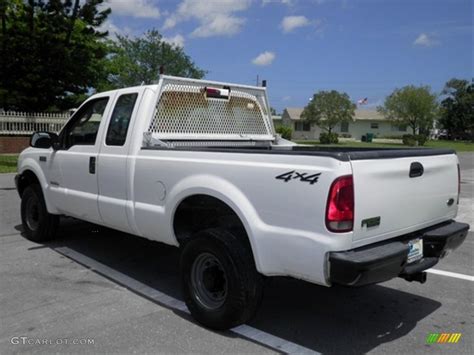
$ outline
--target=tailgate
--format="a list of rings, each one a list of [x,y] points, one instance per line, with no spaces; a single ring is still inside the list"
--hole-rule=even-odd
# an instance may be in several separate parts
[[[351,161],[353,171],[355,207],[353,242],[354,247],[412,232],[417,230],[455,217],[457,210],[458,178],[458,160],[455,154],[442,155],[356,160]]]

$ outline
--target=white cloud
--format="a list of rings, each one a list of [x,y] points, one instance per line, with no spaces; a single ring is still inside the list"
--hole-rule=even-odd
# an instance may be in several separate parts
[[[182,35],[178,34],[177,35],[170,37],[163,37],[163,41],[167,42],[168,43],[177,47],[184,47],[185,39]]]
[[[147,18],[156,19],[160,17],[160,11],[158,7],[149,0],[106,0],[105,6],[109,6],[112,10],[112,15],[126,16],[130,16],[138,18]]]
[[[267,51],[265,51],[252,60],[252,63],[259,66],[266,66],[272,64],[272,63],[276,56],[275,57],[275,53]]]
[[[109,35],[113,36],[118,33],[119,34],[121,34],[121,30],[110,20],[106,20],[106,21],[102,23],[98,29],[98,30],[102,32],[107,31],[109,32]]]
[[[201,25],[194,30],[191,34],[191,36],[196,37],[209,37],[217,35],[225,35],[230,36],[240,32],[241,27],[245,20],[245,19],[224,15],[216,15],[210,22],[206,22]]]
[[[417,46],[428,47],[432,47],[440,44],[440,42],[431,35],[429,35],[425,33],[422,33],[415,39],[416,40],[412,43]]]
[[[207,37],[225,35],[230,36],[240,32],[242,26],[245,22],[245,18],[235,16],[235,13],[246,10],[251,5],[251,0],[221,0],[217,1],[201,0],[183,0],[178,6],[176,12],[174,13],[165,20],[164,27],[165,30],[175,27],[178,23],[190,20],[195,19],[199,22],[199,26],[190,34],[195,37]]]
[[[278,4],[290,6],[290,7],[295,5],[299,2],[309,2],[310,0],[298,1],[300,0],[261,0],[262,6],[265,6],[271,4]],[[329,0],[311,0],[312,4],[313,3],[317,5],[320,5],[327,2]]]
[[[166,19],[164,23],[164,29],[168,29],[172,28],[176,26],[178,22],[175,16],[171,16]]]
[[[281,4],[289,6],[293,6],[294,5],[296,0],[262,0],[262,6],[264,6],[268,4]]]
[[[282,27],[284,33],[288,33],[291,32],[297,28],[307,26],[309,26],[311,23],[307,17],[303,16],[288,16],[284,17],[281,23],[281,27]]]
[[[116,26],[112,21],[113,20],[107,20],[99,26],[99,31],[103,32],[108,30],[109,36],[112,40],[116,39],[117,35],[121,35],[123,36],[132,34],[132,30],[128,27],[123,28],[123,29]]]

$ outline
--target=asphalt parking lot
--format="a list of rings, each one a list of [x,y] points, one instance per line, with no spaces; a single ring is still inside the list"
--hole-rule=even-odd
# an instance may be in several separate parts
[[[95,226],[66,218],[59,231],[57,241],[42,245],[31,242],[22,237],[19,214],[20,201],[14,188],[12,173],[0,175],[0,354],[27,353],[277,353],[285,352],[305,353],[404,353],[473,353],[474,317],[473,308],[473,279],[474,233],[470,232],[464,245],[434,267],[447,273],[429,273],[426,284],[410,283],[398,278],[382,284],[356,289],[338,287],[326,288],[287,278],[275,278],[267,281],[261,309],[251,323],[234,331],[218,332],[208,330],[195,323],[183,307],[179,285],[178,264],[178,250],[161,244],[123,234],[100,229]],[[474,153],[461,153],[462,189],[458,220],[473,224]],[[457,344],[425,344],[429,333],[463,333]]]

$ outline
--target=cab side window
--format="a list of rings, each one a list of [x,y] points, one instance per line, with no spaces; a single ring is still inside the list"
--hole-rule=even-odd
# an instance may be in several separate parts
[[[74,115],[73,119],[69,122],[64,131],[62,139],[64,147],[67,149],[75,145],[94,145],[95,143],[101,120],[109,99],[108,97],[92,100],[79,109]]]
[[[110,121],[106,137],[106,144],[110,146],[123,146],[126,140],[129,125],[136,101],[138,94],[136,93],[132,93],[130,94],[124,94],[119,97],[116,104],[112,115]]]

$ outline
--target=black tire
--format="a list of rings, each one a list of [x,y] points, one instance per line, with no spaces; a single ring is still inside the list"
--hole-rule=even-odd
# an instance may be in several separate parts
[[[37,242],[42,242],[50,240],[54,238],[58,223],[60,217],[48,213],[40,185],[34,184],[27,187],[22,194],[21,207],[21,216],[24,233],[27,239]]]
[[[197,321],[207,327],[218,330],[230,329],[246,322],[253,317],[261,301],[263,280],[262,276],[257,272],[251,251],[247,245],[230,232],[223,229],[214,228],[199,232],[187,241],[181,254],[180,265],[183,293],[186,304],[192,315]],[[201,266],[206,264],[206,260],[208,264],[201,273]]]

